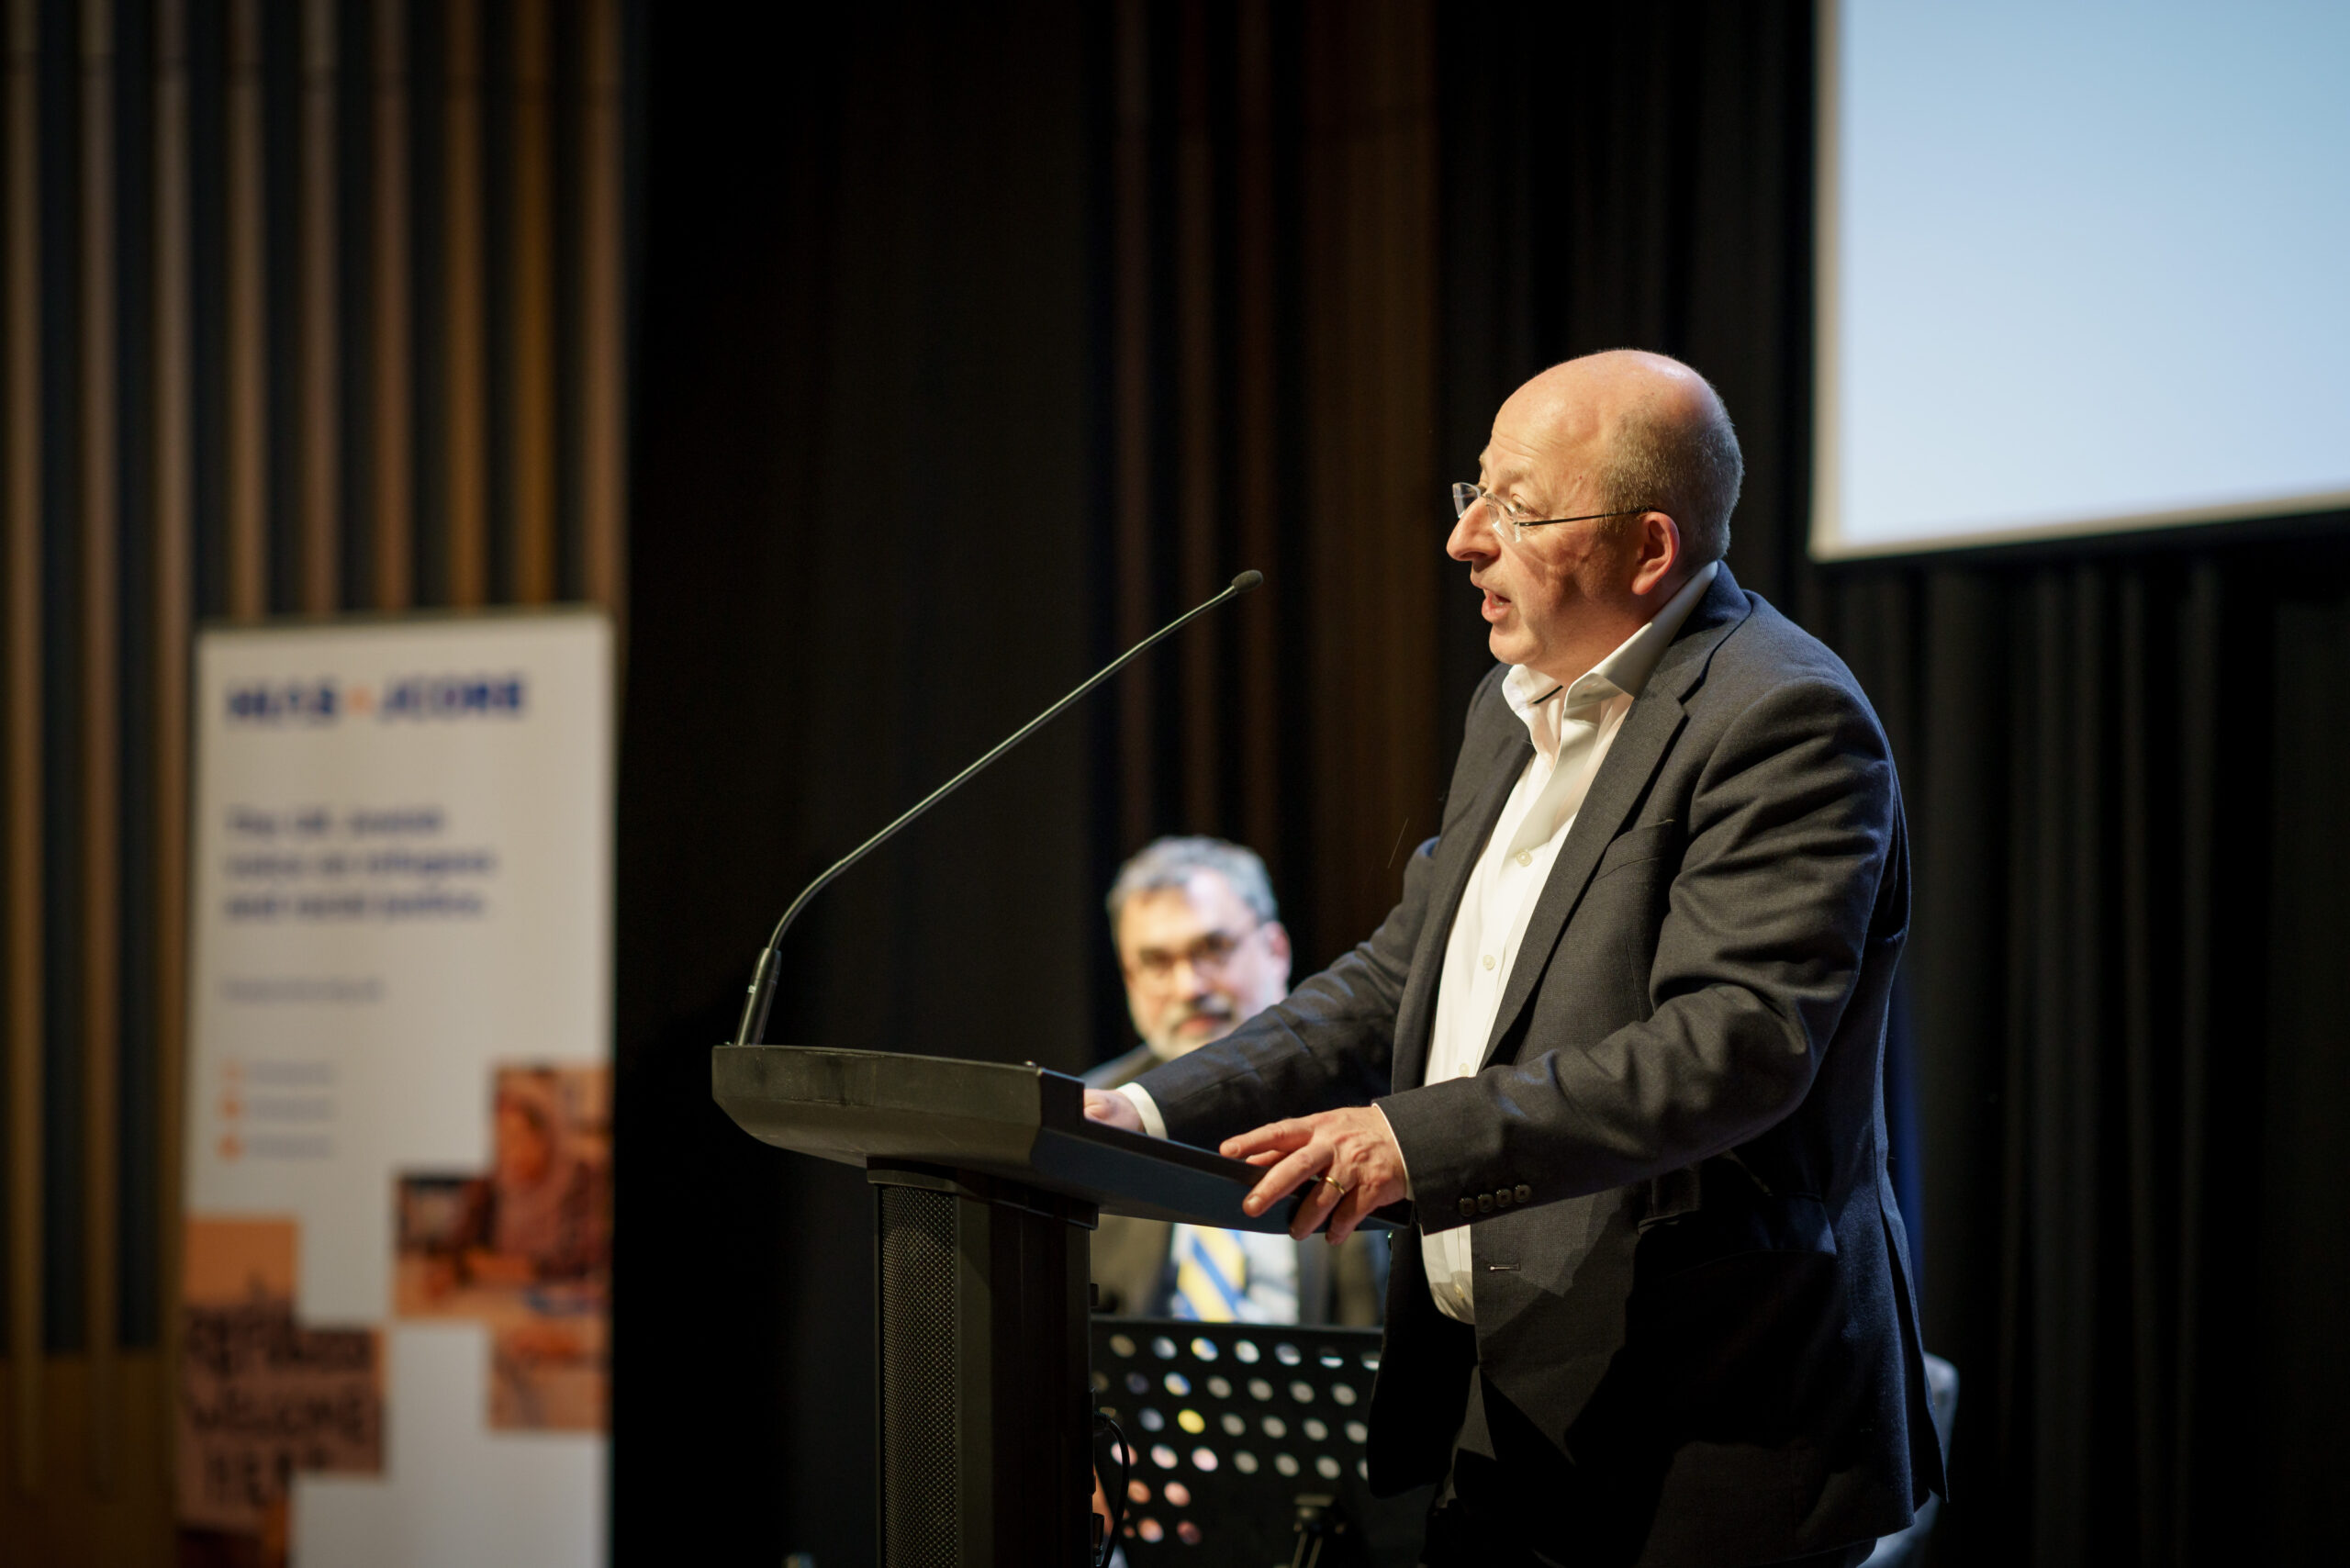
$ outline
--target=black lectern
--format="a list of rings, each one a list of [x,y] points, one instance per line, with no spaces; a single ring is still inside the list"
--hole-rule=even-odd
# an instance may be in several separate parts
[[[1286,1229],[1296,1198],[1255,1219],[1239,1207],[1259,1172],[1203,1149],[1147,1138],[1085,1119],[1080,1081],[1039,1067],[776,1046],[721,1046],[712,1052],[713,1097],[736,1123],[766,1143],[865,1167],[876,1190],[881,1568],[1080,1568],[1091,1562],[1091,1417],[1089,1401],[1089,1234],[1102,1212],[1269,1232]]]

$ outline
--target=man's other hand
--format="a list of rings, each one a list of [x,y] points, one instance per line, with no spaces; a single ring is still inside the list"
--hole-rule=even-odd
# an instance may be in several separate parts
[[[1136,1134],[1147,1133],[1139,1114],[1129,1096],[1120,1093],[1088,1089],[1085,1092],[1084,1114],[1090,1119],[1102,1122]]]
[[[1406,1197],[1405,1168],[1385,1116],[1373,1107],[1355,1107],[1276,1122],[1223,1142],[1222,1154],[1271,1168],[1243,1203],[1245,1212],[1258,1216],[1289,1193],[1310,1183],[1292,1220],[1291,1234],[1301,1241],[1328,1218],[1328,1240],[1343,1241],[1371,1211]]]

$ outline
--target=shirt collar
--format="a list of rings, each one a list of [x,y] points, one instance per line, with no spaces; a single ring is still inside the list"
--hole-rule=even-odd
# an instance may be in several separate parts
[[[1578,708],[1620,696],[1638,697],[1664,653],[1718,573],[1718,561],[1707,563],[1648,622],[1583,675],[1563,688],[1551,678],[1526,666],[1513,666],[1504,681],[1504,697],[1540,745],[1547,734],[1554,734],[1558,709]],[[1550,724],[1538,723],[1538,711],[1555,705]]]

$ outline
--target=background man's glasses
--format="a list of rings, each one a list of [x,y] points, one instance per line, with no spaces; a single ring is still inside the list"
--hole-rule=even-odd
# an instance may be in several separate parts
[[[1178,964],[1187,964],[1196,974],[1222,975],[1249,938],[1262,928],[1261,923],[1239,933],[1210,932],[1181,951],[1147,948],[1137,953],[1132,964],[1136,980],[1161,986],[1173,980]]]
[[[1585,521],[1636,514],[1660,509],[1645,506],[1597,513],[1558,518],[1532,519],[1523,516],[1514,505],[1476,484],[1463,482],[1452,484],[1450,489],[1457,521],[1465,519],[1471,509],[1482,501],[1488,507],[1493,525],[1498,534],[1505,530],[1512,543],[1522,541],[1524,529],[1558,523]]]

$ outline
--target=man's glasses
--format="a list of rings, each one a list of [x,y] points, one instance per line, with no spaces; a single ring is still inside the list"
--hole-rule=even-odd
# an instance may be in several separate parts
[[[1172,981],[1179,964],[1188,965],[1195,973],[1220,977],[1252,936],[1263,927],[1261,923],[1237,934],[1212,931],[1181,951],[1144,947],[1131,961],[1136,980],[1158,987]]]
[[[1450,487],[1457,521],[1465,519],[1471,510],[1482,501],[1488,507],[1497,534],[1505,528],[1511,543],[1521,542],[1525,529],[1557,523],[1595,520],[1624,515],[1634,515],[1659,509],[1646,506],[1572,517],[1528,519],[1512,503],[1476,484],[1462,482]]]

